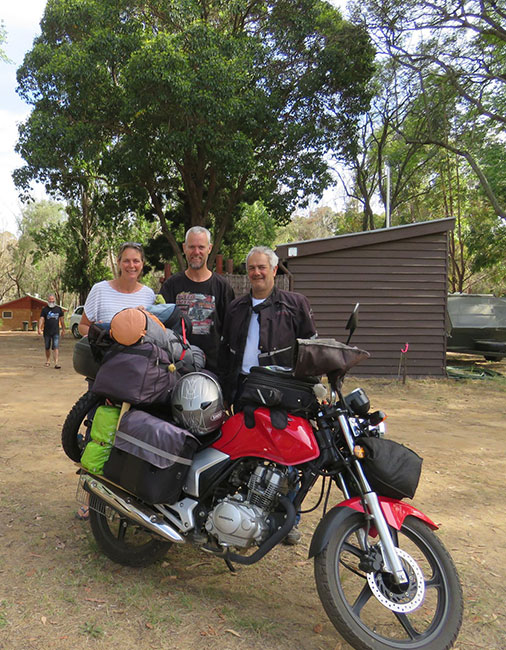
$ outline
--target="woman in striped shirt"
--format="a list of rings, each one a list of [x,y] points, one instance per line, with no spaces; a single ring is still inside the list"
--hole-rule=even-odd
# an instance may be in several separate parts
[[[91,324],[96,322],[109,323],[114,315],[123,309],[141,306],[147,307],[153,304],[155,300],[155,295],[152,289],[139,282],[144,264],[144,253],[141,245],[133,242],[126,242],[120,247],[117,258],[119,273],[118,277],[110,281],[102,281],[93,285],[86,300],[79,328],[81,334],[86,337]],[[85,521],[89,519],[89,507],[86,503],[80,506],[76,514],[76,518]]]
[[[139,282],[144,264],[144,253],[141,245],[133,242],[125,242],[120,248],[117,259],[119,272],[118,277],[110,281],[104,280],[93,285],[84,305],[84,309],[78,331],[85,337],[92,323],[109,323],[114,315],[123,309],[141,306],[147,307],[153,304],[155,300],[155,295],[152,289]]]

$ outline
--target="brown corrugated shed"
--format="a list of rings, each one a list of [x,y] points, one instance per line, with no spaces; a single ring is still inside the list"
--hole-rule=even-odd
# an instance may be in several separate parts
[[[406,358],[408,376],[445,376],[446,344],[445,320],[447,296],[448,256],[448,232],[453,229],[455,219],[451,218],[328,238],[280,245],[276,251],[291,275],[292,289],[307,296],[313,308],[319,335],[345,341],[347,336],[344,326],[356,302],[360,302],[359,325],[351,343],[369,351],[372,357],[355,368],[353,374],[369,376],[398,376],[401,349],[408,343],[409,349]]]

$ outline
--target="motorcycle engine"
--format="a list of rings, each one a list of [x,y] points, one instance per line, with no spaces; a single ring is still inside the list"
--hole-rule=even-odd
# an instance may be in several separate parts
[[[247,495],[239,493],[221,499],[210,513],[205,525],[207,532],[217,538],[220,545],[227,547],[247,548],[255,544],[260,544],[267,535],[269,528],[268,518],[275,505],[278,496],[288,492],[289,484],[286,472],[272,466],[258,465],[250,476],[247,487]]]

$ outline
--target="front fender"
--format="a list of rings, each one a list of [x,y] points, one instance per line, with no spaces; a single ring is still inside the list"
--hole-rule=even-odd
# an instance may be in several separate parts
[[[360,497],[354,497],[340,503],[330,510],[326,514],[319,523],[316,529],[312,539],[309,551],[309,558],[313,557],[323,551],[327,545],[335,529],[340,526],[343,521],[357,512],[365,513]],[[404,520],[407,516],[413,516],[425,522],[431,529],[435,530],[439,527],[419,510],[412,506],[401,501],[379,496],[378,498],[384,515],[388,525],[398,530],[402,527]],[[370,532],[374,537],[377,533],[372,526]]]

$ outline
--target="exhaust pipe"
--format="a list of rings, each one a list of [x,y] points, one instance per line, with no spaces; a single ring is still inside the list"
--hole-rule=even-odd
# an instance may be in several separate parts
[[[165,540],[174,543],[185,543],[184,539],[177,531],[162,520],[160,521],[161,515],[155,511],[127,496],[122,496],[116,492],[113,488],[106,485],[90,475],[84,474],[82,478],[84,482],[83,486],[85,490],[95,495],[122,515],[161,537]]]

